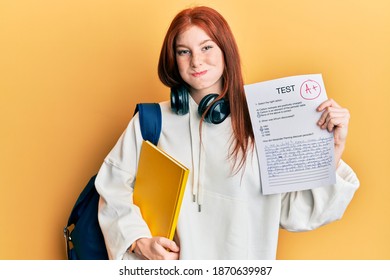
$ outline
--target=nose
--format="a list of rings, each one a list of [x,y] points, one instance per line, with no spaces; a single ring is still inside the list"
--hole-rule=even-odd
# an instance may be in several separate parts
[[[191,59],[191,66],[192,68],[196,68],[202,65],[202,54],[200,53],[193,53]]]

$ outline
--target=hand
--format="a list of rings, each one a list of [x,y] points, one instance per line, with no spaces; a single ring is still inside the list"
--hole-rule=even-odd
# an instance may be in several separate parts
[[[151,260],[179,260],[179,248],[175,242],[169,239],[162,237],[154,237],[152,238],[141,238],[136,241],[136,246],[134,252],[137,255],[141,258]]]
[[[317,111],[323,112],[320,118],[317,123],[321,129],[326,129],[330,132],[334,132],[335,155],[336,167],[340,160],[345,147],[346,139],[348,132],[348,127],[350,116],[349,111],[345,108],[343,108],[339,105],[332,99],[328,99],[322,103],[317,107]]]

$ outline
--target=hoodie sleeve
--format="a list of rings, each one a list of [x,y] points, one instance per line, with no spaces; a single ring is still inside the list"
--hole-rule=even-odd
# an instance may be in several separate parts
[[[121,136],[114,147],[105,159],[98,173],[95,184],[97,190],[100,195],[98,217],[100,226],[102,230],[108,253],[109,259],[123,259],[127,250],[134,241],[142,237],[151,237],[149,229],[142,217],[140,210],[137,206],[133,204],[133,188],[137,169],[140,150],[142,143],[142,136],[140,131],[138,113],[130,122],[127,128]]]
[[[356,175],[350,167],[342,161],[336,172],[336,183],[333,185],[302,191],[286,193],[282,195],[282,206],[280,224],[281,227],[289,231],[305,231],[314,229],[334,221],[341,219],[355,192],[358,188],[360,183]]]

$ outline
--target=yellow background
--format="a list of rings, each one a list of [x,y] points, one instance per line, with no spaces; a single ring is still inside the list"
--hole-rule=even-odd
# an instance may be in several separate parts
[[[116,142],[131,117],[136,103],[167,100],[170,91],[160,84],[156,73],[157,61],[163,37],[172,18],[181,9],[196,4],[206,4],[215,8],[225,16],[235,34],[241,53],[246,84],[290,75],[322,73],[328,95],[351,111],[351,120],[347,148],[343,157],[358,174],[361,185],[342,220],[310,232],[290,233],[281,230],[277,259],[390,259],[390,185],[389,114],[390,62],[390,2],[386,0],[270,1],[265,0],[143,1],[119,0],[1,0],[0,6],[0,259],[65,259],[62,229],[78,195],[91,176],[96,173],[105,156]]]

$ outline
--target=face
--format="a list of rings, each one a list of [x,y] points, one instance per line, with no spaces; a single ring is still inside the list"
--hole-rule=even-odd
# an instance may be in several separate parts
[[[204,30],[196,26],[192,26],[177,37],[176,44],[176,59],[179,71],[182,78],[190,87],[190,94],[198,103],[203,96],[212,93],[221,93],[223,85],[222,84],[222,76],[224,69],[224,60],[222,51],[218,46],[207,34]]]

